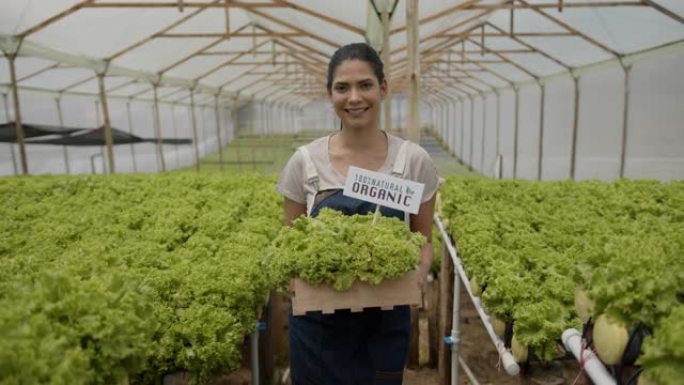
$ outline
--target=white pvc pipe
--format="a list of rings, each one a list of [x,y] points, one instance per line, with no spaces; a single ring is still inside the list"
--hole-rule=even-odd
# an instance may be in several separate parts
[[[473,303],[484,326],[499,354],[500,359],[507,374],[512,375],[517,375],[520,370],[519,366],[515,361],[510,351],[506,348],[504,343],[495,333],[489,316],[485,312],[483,308],[479,297],[474,296],[469,285],[465,283],[469,282],[468,278],[450,238],[437,214],[434,214],[434,221],[438,227],[457,272],[464,284],[464,286]],[[454,334],[458,334],[458,324],[456,323],[456,329]],[[457,308],[453,310],[457,313]]]
[[[578,330],[571,328],[564,331],[562,335],[562,339],[565,349],[573,354],[577,360],[583,363],[583,367],[582,370],[588,374],[595,385],[616,385],[615,379],[611,376],[595,353],[588,349],[582,349],[582,335]]]
[[[452,352],[451,357],[451,385],[459,385],[459,364],[458,364],[460,357],[460,329],[459,331],[460,323],[460,295],[461,297],[460,288],[461,286],[459,281],[460,275],[458,274],[454,274],[454,290],[453,295],[452,322],[451,339],[452,343],[451,348]],[[445,245],[449,246],[450,238],[442,238]]]
[[[479,381],[477,379],[470,368],[460,356],[458,360],[464,371],[464,372],[468,378],[469,383],[472,385],[480,385]]]

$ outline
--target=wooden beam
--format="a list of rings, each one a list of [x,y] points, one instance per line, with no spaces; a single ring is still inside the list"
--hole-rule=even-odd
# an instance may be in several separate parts
[[[518,38],[522,34],[516,33],[513,35],[507,34],[507,36],[518,43],[535,52],[540,54],[546,58],[552,61],[568,70],[571,69],[569,65],[539,49],[522,40]],[[503,33],[507,33],[505,31],[492,23],[486,21],[486,25],[487,25]]]
[[[457,89],[467,95],[471,93],[460,87],[462,86],[471,90],[475,93],[479,93],[483,91],[466,83],[459,81],[442,80],[438,81],[432,79],[428,81],[427,80],[427,84],[433,86],[438,89],[445,88],[445,87]]]
[[[523,49],[497,50],[489,48],[490,47],[485,47],[485,53],[492,52],[497,52],[501,54],[529,54],[538,53],[533,50]],[[444,50],[444,52],[449,53],[454,53],[461,54],[459,53],[472,54],[480,54],[482,50],[467,50],[463,51],[459,50],[458,51],[452,50]]]
[[[514,36],[523,37],[568,37],[577,36],[576,34],[569,32],[516,32]],[[484,37],[491,37],[495,38],[500,37],[510,37],[510,33],[507,32],[503,33],[485,33]],[[434,37],[437,38],[450,38],[457,37],[459,34],[444,34]],[[470,35],[470,37],[475,38],[481,38],[483,34],[479,33],[475,33]]]
[[[254,62],[238,62],[226,63],[222,67],[235,66],[266,65],[273,65],[271,66],[280,65],[292,64],[301,65],[307,64],[312,65],[317,65],[316,63],[312,63],[307,61],[288,62],[284,61],[279,61],[275,62],[271,61],[258,61]]]
[[[465,75],[466,73],[466,79],[472,79],[479,82],[483,84],[491,90],[492,90],[497,87],[492,84],[472,74],[471,71],[465,70],[461,70]],[[443,74],[445,73],[445,71],[434,67],[430,69],[430,71],[437,72]],[[448,72],[447,75],[449,75]]]
[[[539,9],[535,8],[531,8],[533,12],[537,13],[547,19],[553,22],[567,30],[573,33],[592,44],[611,54],[616,57],[620,57],[621,54],[611,49],[603,44],[592,38],[580,32],[568,24],[562,21],[555,17],[549,15],[543,11]],[[524,0],[516,0],[523,4],[530,5]]]
[[[481,70],[477,71],[479,70],[469,70],[469,72],[486,72],[492,75],[508,84],[509,86],[513,86],[513,81],[500,74],[492,69],[488,68],[481,64],[477,63],[472,63]]]
[[[158,160],[158,164],[161,172],[166,172],[166,163],[164,158],[162,137],[161,130],[161,123],[159,106],[158,89],[158,85],[156,82],[153,86],[153,95],[154,99],[153,103],[154,117],[153,124],[154,122],[154,128],[156,139],[156,147]]]
[[[36,32],[37,32],[75,12],[84,7],[90,5],[96,1],[94,0],[86,0],[76,4],[69,8],[28,29],[18,34],[16,38],[22,39]]]
[[[253,71],[261,66],[256,65],[250,69],[237,75],[223,83],[219,85],[220,88],[224,88],[228,85],[236,81],[237,81],[246,76],[257,75],[267,74],[271,74],[273,72],[272,71],[255,74]]]
[[[26,80],[39,75],[48,71],[59,67],[61,63],[57,63],[50,65],[39,70],[35,71],[20,78],[16,80],[18,84],[19,83]]]
[[[680,15],[651,0],[641,0],[643,4],[643,5],[647,5],[653,8],[657,11],[662,13],[680,23],[680,24],[684,24],[684,18]]]
[[[470,17],[454,25],[451,25],[439,31],[433,33],[420,39],[419,44],[424,42],[445,34],[453,30],[470,23],[481,18],[494,11],[495,10],[487,10],[489,11],[484,11]],[[395,49],[390,53],[394,54],[399,53],[405,51],[407,48],[407,46],[403,46]]]
[[[245,2],[231,1],[229,2],[183,2],[183,7],[192,8],[242,8],[246,9],[265,8],[282,8],[284,5],[268,2]],[[180,4],[177,2],[102,2],[98,3],[92,2],[84,7],[91,8],[177,8]]]
[[[495,64],[506,63],[505,61],[501,60],[473,60],[467,59],[462,62],[458,62],[458,63],[469,64],[477,63],[486,64]],[[425,60],[420,63],[425,64],[441,64],[445,63],[452,64],[457,64],[457,62],[450,61],[442,59],[433,59],[431,60]]]
[[[64,92],[96,79],[98,77],[94,76],[90,76],[87,78],[82,80],[75,83],[73,83],[59,90],[58,89],[58,93],[64,93]]]
[[[216,40],[187,55],[173,63],[161,69],[158,73],[160,75],[196,57],[200,54],[213,47],[225,41],[225,38],[220,38]],[[246,24],[236,30],[235,33],[243,30],[249,26],[249,24]]]
[[[108,174],[115,174],[115,164],[113,148],[113,139],[108,106],[104,81],[104,73],[102,73],[97,75],[99,90],[99,98],[104,120],[104,132],[108,165]]]
[[[341,21],[335,18],[327,16],[318,12],[312,10],[296,4],[283,0],[276,0],[275,2],[280,5],[284,6],[317,18],[332,24],[349,31],[363,36],[365,34],[365,30]]]
[[[155,38],[219,38],[223,39],[238,38],[270,37],[296,37],[307,36],[303,33],[297,32],[254,32],[252,33],[248,32],[240,33],[233,32],[229,33],[167,33],[157,34]]]
[[[134,84],[138,82],[137,79],[132,79],[130,80],[125,82],[116,86],[115,86],[108,90],[110,93],[126,87],[132,84]]]
[[[298,47],[306,50],[310,51],[309,56],[313,59],[312,53],[318,55],[318,59],[314,59],[321,63],[325,63],[327,66],[327,62],[331,55],[328,54],[306,44],[300,42],[294,39],[289,38],[285,37],[285,38],[276,39],[277,43],[282,46],[289,49],[296,50],[286,44],[283,43],[284,41],[288,43],[293,44]]]
[[[538,79],[539,76],[533,73],[523,66],[508,58],[502,55],[496,53],[492,53],[496,56],[500,58],[517,69],[523,72],[534,79]],[[482,47],[481,43],[478,42],[474,40],[472,40],[468,38],[466,40],[478,46],[478,47]]]
[[[224,55],[227,56],[232,55],[241,54],[245,52],[244,50],[236,51],[212,51],[199,53],[198,56],[220,56]],[[271,55],[274,53],[271,51],[258,51],[256,52],[252,52],[252,54],[261,55]],[[299,50],[295,50],[294,53],[305,54],[311,52],[309,51]],[[276,51],[276,55],[281,55],[290,51]]]
[[[252,86],[258,83],[268,79],[270,77],[281,72],[282,72],[282,68],[275,71],[270,74],[262,76],[258,78],[244,86],[237,90],[236,92],[241,93]]]
[[[507,3],[498,5],[494,4],[480,4],[467,7],[464,10],[501,9],[558,9],[558,1],[555,2],[533,4]],[[563,3],[562,8],[573,8],[577,9],[582,8],[604,8],[627,7],[642,7],[646,6],[645,4],[633,1],[612,1],[610,2],[591,2]]]
[[[249,12],[291,29],[291,30],[305,34],[308,37],[315,40],[332,47],[336,49],[341,46],[340,44],[326,39],[319,36],[313,33],[306,31],[291,23],[281,20],[281,19],[264,12],[259,11],[255,9],[250,9]]]
[[[218,65],[206,72],[197,77],[196,80],[200,80],[225,67],[235,62],[242,57],[248,54],[247,50],[244,53],[234,57],[229,60]],[[257,48],[262,46],[269,42],[269,40],[265,40],[257,45]]]
[[[16,53],[7,54],[10,72],[10,82],[14,107],[14,121],[16,138],[19,146],[20,157],[22,173],[24,175],[28,175],[28,165],[27,156],[25,148],[25,137],[22,122],[19,94],[18,93],[18,88],[15,65]],[[6,111],[6,115],[8,115],[8,111]]]
[[[118,51],[112,55],[111,55],[105,60],[111,61],[132,51],[149,42],[153,40],[157,34],[166,32],[171,30],[204,11],[208,8],[209,4],[196,10],[183,17],[164,28],[160,31],[145,38],[125,48]],[[215,0],[210,4],[214,4],[219,2],[222,0]]]
[[[420,144],[421,129],[420,124],[420,58],[418,25],[419,21],[418,10],[418,0],[406,0],[407,40],[407,50],[408,72],[407,76],[408,90],[408,105],[406,135],[407,139]]]
[[[385,79],[387,84],[387,93],[384,98],[383,103],[384,129],[387,132],[391,132],[393,128],[392,125],[392,100],[391,77],[390,45],[390,29],[391,21],[388,7],[384,6],[381,17],[383,31],[382,32],[383,42],[381,55],[384,66],[383,70],[385,75]]]
[[[435,13],[419,21],[419,26],[425,24],[437,19],[450,15],[455,12],[460,11],[468,7],[477,4],[483,0],[468,0],[468,1]],[[406,30],[407,26],[406,25],[392,30],[391,29],[390,34],[400,33]]]
[[[191,89],[189,94],[190,98],[191,119],[191,123],[193,135],[193,143],[196,171],[199,172],[200,170],[200,163],[199,150],[197,128],[197,121],[195,108],[194,89]]]

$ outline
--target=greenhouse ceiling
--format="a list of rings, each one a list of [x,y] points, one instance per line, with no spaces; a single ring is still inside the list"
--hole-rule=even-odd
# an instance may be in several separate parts
[[[109,97],[187,103],[194,93],[198,103],[210,103],[219,95],[224,103],[255,100],[301,104],[325,98],[325,80],[328,59],[340,45],[366,40],[380,51],[389,52],[388,71],[393,93],[405,91],[409,56],[406,0],[378,0],[318,1],[306,0],[51,0],[47,1],[3,0],[0,6],[0,93],[9,94],[14,79],[19,92],[42,92],[98,96],[102,91]],[[575,74],[590,66],[617,61],[627,68],[632,58],[652,54],[684,43],[684,1],[678,0],[420,0],[418,12],[417,53],[422,91],[458,97],[489,92],[527,82],[539,82],[559,74]],[[383,30],[387,30],[389,47],[383,47]],[[388,21],[383,28],[383,13]]]

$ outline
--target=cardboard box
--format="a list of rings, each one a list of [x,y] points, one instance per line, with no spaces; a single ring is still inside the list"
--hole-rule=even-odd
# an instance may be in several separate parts
[[[382,281],[379,285],[372,285],[364,282],[356,281],[348,291],[338,291],[327,285],[312,286],[300,279],[293,280],[291,298],[293,315],[302,315],[309,311],[322,311],[325,315],[341,309],[349,309],[353,312],[361,312],[364,308],[379,307],[386,310],[398,305],[420,306],[422,302],[422,294],[418,284],[419,276],[417,271],[410,271],[405,276],[395,279]]]

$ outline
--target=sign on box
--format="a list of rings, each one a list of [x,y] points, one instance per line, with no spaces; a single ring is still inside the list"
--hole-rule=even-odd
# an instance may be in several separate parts
[[[417,214],[419,210],[423,194],[424,184],[352,166],[349,168],[343,193],[344,195],[402,211],[407,211],[413,214]]]

